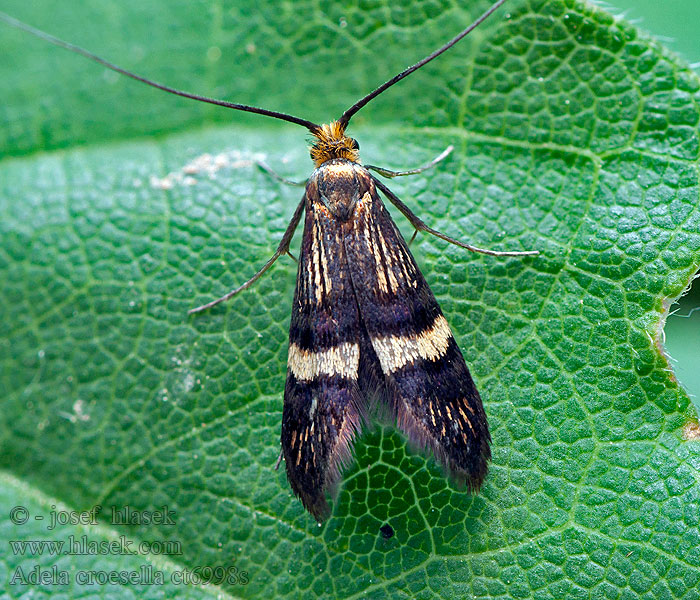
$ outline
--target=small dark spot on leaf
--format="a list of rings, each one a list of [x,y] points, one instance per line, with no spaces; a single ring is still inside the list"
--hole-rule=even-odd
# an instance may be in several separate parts
[[[380,527],[380,531],[382,535],[385,539],[389,539],[393,537],[395,533],[393,528],[388,524],[385,524]]]

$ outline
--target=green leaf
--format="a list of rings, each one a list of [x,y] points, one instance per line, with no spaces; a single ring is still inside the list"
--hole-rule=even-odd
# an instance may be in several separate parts
[[[0,536],[4,546],[2,566],[4,598],[12,597],[30,587],[36,597],[82,598],[104,586],[106,581],[112,581],[111,587],[118,589],[117,584],[136,577],[142,585],[134,585],[131,591],[138,592],[138,597],[146,599],[167,597],[188,598],[206,598],[227,597],[220,588],[214,587],[208,590],[178,584],[183,569],[165,557],[156,555],[144,556],[134,552],[143,541],[138,541],[111,528],[96,523],[99,510],[80,521],[77,512],[10,475],[4,474],[0,478],[0,504],[3,508],[3,520],[0,526]],[[245,575],[231,571],[229,578],[240,577],[242,582]],[[132,597],[126,593],[119,597]],[[37,548],[43,544],[43,552]]]
[[[434,462],[411,451],[391,426],[365,432],[327,523],[319,528],[291,493],[282,470],[276,471],[294,264],[285,258],[248,292],[198,317],[185,311],[244,282],[272,254],[301,193],[278,183],[251,165],[257,155],[290,178],[303,179],[311,171],[302,129],[185,102],[103,73],[103,69],[6,27],[0,36],[4,98],[0,129],[4,157],[0,165],[0,348],[2,515],[18,504],[47,518],[52,502],[77,512],[99,505],[152,511],[164,505],[175,512],[175,524],[114,525],[104,518],[85,533],[91,538],[182,542],[182,555],[61,557],[68,569],[137,570],[141,564],[161,564],[167,573],[203,566],[234,566],[250,575],[248,585],[222,583],[215,592],[240,597],[696,598],[700,563],[698,472],[700,449],[693,439],[694,415],[662,352],[662,329],[669,303],[681,293],[700,264],[700,212],[698,208],[698,77],[662,47],[598,9],[572,0],[511,2],[472,37],[368,106],[352,124],[365,161],[395,169],[419,165],[454,143],[454,154],[429,172],[390,185],[429,225],[486,248],[542,251],[534,260],[472,255],[423,235],[414,244],[415,255],[449,320],[483,396],[493,436],[493,461],[484,487],[475,497],[450,485]],[[438,45],[487,7],[485,1],[459,8],[424,2],[405,9],[366,1],[360,8],[308,3],[197,7],[187,3],[103,3],[35,9],[27,3],[11,2],[4,10],[153,78],[195,91],[327,122],[383,79]],[[13,526],[4,519],[1,539],[65,540],[78,527]],[[33,587],[8,583],[16,565],[53,564],[49,558],[5,554],[1,572],[8,597],[19,597]],[[35,587],[35,597],[90,594],[90,587]],[[166,587],[109,587],[115,597],[147,597]],[[209,597],[210,588],[181,585],[175,593]],[[396,534],[385,540],[379,528],[388,523]]]

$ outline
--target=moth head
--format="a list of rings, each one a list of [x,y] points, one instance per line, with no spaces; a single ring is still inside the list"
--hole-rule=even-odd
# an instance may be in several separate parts
[[[337,158],[341,158],[349,160],[353,162],[359,162],[359,145],[356,140],[345,135],[345,129],[346,125],[337,120],[329,124],[324,124],[311,131],[316,139],[310,150],[310,155],[316,167],[317,167],[330,160]]]

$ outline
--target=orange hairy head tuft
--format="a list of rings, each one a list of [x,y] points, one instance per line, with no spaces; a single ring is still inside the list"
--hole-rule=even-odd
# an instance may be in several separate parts
[[[349,160],[353,162],[359,162],[359,146],[356,140],[345,135],[345,126],[338,121],[335,121],[329,124],[324,124],[312,132],[317,139],[310,149],[310,155],[316,167],[317,167],[330,160],[337,158],[341,158]]]

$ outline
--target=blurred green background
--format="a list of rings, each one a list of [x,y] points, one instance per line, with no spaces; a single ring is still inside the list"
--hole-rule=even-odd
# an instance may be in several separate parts
[[[697,25],[700,20],[700,2],[692,0],[615,0],[611,2],[599,2],[595,3],[617,15],[622,15],[629,21],[658,38],[669,48],[678,53],[698,71],[700,70],[700,42],[698,42]]]
[[[700,3],[696,0],[616,0],[612,3],[597,2],[615,14],[623,14],[627,20],[657,37],[669,48],[681,55],[696,71],[700,73],[700,42],[697,31],[697,25],[700,21]],[[700,357],[700,281],[696,280],[695,285],[676,305],[672,306],[665,329],[666,339],[666,350],[678,378],[690,395],[696,407],[700,413],[700,371],[697,367],[697,362]]]

